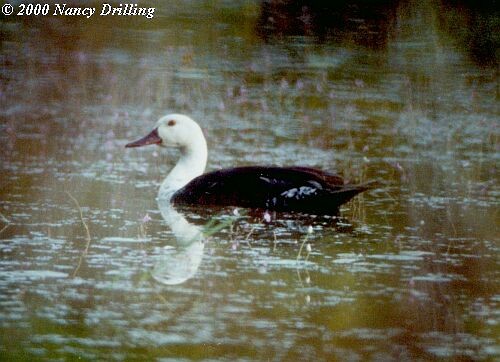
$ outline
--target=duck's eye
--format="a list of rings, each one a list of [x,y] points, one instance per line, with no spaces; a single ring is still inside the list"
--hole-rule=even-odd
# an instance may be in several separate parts
[[[169,125],[167,126],[173,126],[177,123],[176,122],[175,120],[169,120],[167,124]]]

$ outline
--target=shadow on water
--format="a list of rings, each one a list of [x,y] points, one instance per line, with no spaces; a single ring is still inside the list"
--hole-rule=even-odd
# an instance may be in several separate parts
[[[370,48],[383,49],[390,45],[392,35],[399,26],[401,11],[414,11],[416,2],[433,16],[441,36],[453,38],[462,47],[467,50],[474,61],[482,65],[498,65],[498,51],[500,40],[495,33],[499,25],[499,10],[495,2],[482,2],[462,0],[429,0],[425,1],[389,0],[370,1],[358,0],[346,0],[327,3],[307,0],[297,1],[268,0],[262,2],[257,28],[257,33],[265,40],[275,40],[288,36],[314,36],[321,42],[349,43]]]
[[[262,2],[257,29],[258,34],[268,41],[276,37],[293,36],[317,36],[319,41],[350,42],[355,44],[372,48],[386,48],[389,28],[394,27],[396,19],[396,10],[399,0],[361,1],[338,1],[327,3],[319,1],[275,1],[271,0]]]

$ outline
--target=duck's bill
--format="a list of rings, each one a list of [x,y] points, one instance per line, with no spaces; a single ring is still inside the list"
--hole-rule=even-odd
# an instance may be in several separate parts
[[[133,142],[128,143],[125,147],[129,148],[134,147],[140,147],[153,144],[161,144],[162,141],[158,134],[157,128],[153,130],[153,131],[144,137],[140,139]]]

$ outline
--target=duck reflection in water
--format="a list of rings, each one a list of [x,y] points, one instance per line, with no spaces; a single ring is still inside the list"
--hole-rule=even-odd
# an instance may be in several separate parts
[[[158,204],[160,212],[176,239],[177,243],[177,248],[169,245],[164,247],[161,254],[152,271],[152,275],[155,280],[163,284],[170,285],[180,284],[192,278],[196,273],[202,261],[205,243],[205,238],[202,227],[188,222],[182,213],[174,209],[168,200],[159,199]]]
[[[277,245],[297,246],[304,238],[309,239],[313,229],[318,230],[332,230],[336,233],[352,233],[354,229],[353,225],[345,218],[324,216],[320,217],[304,214],[276,213],[270,214],[266,211],[256,210],[249,212],[242,210],[216,207],[202,208],[191,206],[175,206],[165,199],[158,199],[158,206],[161,214],[176,240],[176,246],[168,245],[163,248],[154,265],[152,276],[156,281],[166,285],[173,285],[180,284],[194,277],[202,262],[205,246],[211,238],[223,229],[230,230],[229,238],[234,248],[241,243],[250,245],[251,241],[257,240],[261,243],[271,243],[275,249]]]
[[[158,204],[161,215],[172,232],[177,242],[175,247],[170,245],[164,247],[161,254],[155,264],[152,275],[155,280],[161,283],[169,285],[181,284],[194,276],[202,261],[205,246],[210,236],[244,218],[241,214],[232,212],[232,215],[228,216],[227,210],[219,209],[201,209],[177,206],[176,209],[167,199],[158,199]],[[188,221],[188,217],[193,217],[196,221],[192,222]],[[214,213],[222,217],[214,216]]]

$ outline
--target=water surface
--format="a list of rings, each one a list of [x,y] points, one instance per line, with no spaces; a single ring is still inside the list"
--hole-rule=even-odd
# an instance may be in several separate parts
[[[313,8],[294,9],[279,22],[268,20],[276,14],[259,3],[244,1],[218,4],[193,2],[159,5],[154,19],[75,20],[66,18],[2,19],[0,139],[2,144],[0,190],[0,354],[4,360],[165,360],[172,358],[183,360],[492,360],[498,357],[498,155],[498,60],[468,45],[467,39],[491,39],[491,27],[499,19],[482,8],[456,8],[431,1],[385,4],[369,14],[385,14],[381,21],[350,6],[346,23],[323,26]],[[179,155],[156,147],[126,150],[123,145],[148,133],[159,116],[171,112],[187,113],[201,124],[209,143],[209,169],[252,164],[304,165],[337,171],[352,181],[377,179],[385,185],[346,204],[335,227],[330,220],[275,216],[270,224],[260,215],[248,215],[242,210],[171,210],[155,201],[158,186]],[[287,25],[296,21],[299,10],[302,28]],[[470,25],[475,22],[485,25],[478,30]]]

